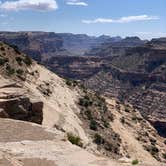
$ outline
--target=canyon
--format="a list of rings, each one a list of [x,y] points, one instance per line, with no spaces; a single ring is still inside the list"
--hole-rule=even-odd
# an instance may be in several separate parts
[[[36,163],[46,165],[64,165],[69,162],[73,165],[78,165],[78,156],[83,161],[82,165],[117,165],[131,165],[132,161],[137,159],[142,166],[158,165],[164,166],[166,162],[164,156],[166,152],[165,142],[166,116],[166,90],[166,38],[143,41],[136,37],[132,37],[124,39],[117,37],[113,38],[106,36],[102,36],[98,38],[93,38],[82,35],[85,45],[81,50],[79,40],[80,35],[74,35],[75,39],[70,40],[71,34],[60,34],[40,32],[21,32],[17,33],[7,32],[0,32],[0,40],[4,42],[0,46],[0,116],[2,125],[0,129],[4,134],[0,139],[1,161],[11,166],[13,162],[19,165]],[[79,141],[76,146],[71,143],[76,136]],[[8,141],[8,132],[15,136]],[[19,126],[23,126],[24,130],[19,135]],[[40,149],[41,158],[37,153],[37,149]],[[4,132],[8,125],[9,130]],[[31,56],[35,61],[28,57],[27,55]],[[45,151],[45,147],[48,147],[48,151]],[[17,151],[13,149],[19,147]],[[26,153],[21,154],[22,150]],[[51,148],[55,148],[56,152]]]

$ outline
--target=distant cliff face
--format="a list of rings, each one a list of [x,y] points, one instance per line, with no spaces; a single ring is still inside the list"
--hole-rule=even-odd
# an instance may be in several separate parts
[[[40,62],[42,62],[51,57],[58,56],[79,56],[85,54],[85,52],[88,52],[91,48],[99,46],[100,44],[106,42],[107,40],[116,41],[121,39],[119,38],[110,38],[109,36],[105,36],[95,37],[82,34],[78,34],[63,33],[43,32],[0,32],[0,41],[6,42],[13,45],[17,46],[20,50],[29,55],[36,60]]]
[[[9,44],[17,46],[20,50],[29,55],[36,60],[40,62],[44,59],[49,57],[50,55],[55,54],[59,55],[64,54],[66,55],[66,51],[62,48],[63,44],[63,40],[60,37],[53,33],[37,32],[1,32],[0,35],[0,40]]]
[[[142,40],[137,37],[127,37],[124,39],[118,38],[110,39],[103,43],[99,46],[98,47],[94,47],[84,55],[91,56],[116,56],[123,55],[125,54],[125,50],[127,50],[129,48],[141,46],[143,46],[147,41]]]
[[[103,35],[103,36],[96,37],[90,36],[83,34],[79,34],[61,33],[63,34],[58,34],[63,40],[63,47],[70,52],[72,56],[78,56],[83,55],[87,52],[94,47],[98,47],[99,46],[103,43],[109,40],[114,40],[118,39],[120,40],[122,39],[115,37],[116,38],[112,38],[108,36]]]

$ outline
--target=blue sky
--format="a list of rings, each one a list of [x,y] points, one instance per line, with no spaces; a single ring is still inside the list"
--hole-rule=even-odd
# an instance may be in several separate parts
[[[98,36],[104,34],[114,36],[139,36],[142,38],[150,38],[164,36],[166,37],[166,0],[1,0],[0,7],[0,30],[13,31],[41,31],[62,32],[81,33],[85,33],[90,35],[94,35]]]

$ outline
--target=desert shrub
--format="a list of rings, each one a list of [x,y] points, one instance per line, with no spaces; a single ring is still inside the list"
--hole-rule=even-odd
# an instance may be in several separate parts
[[[166,153],[163,153],[162,155],[165,160],[166,160]]]
[[[91,111],[89,109],[85,111],[85,115],[87,116],[88,120],[92,120],[93,119]]]
[[[153,157],[154,156],[157,154],[158,154],[159,150],[155,145],[150,145],[152,146],[147,147],[147,151],[149,151]]]
[[[5,49],[2,45],[1,50],[1,51],[5,51]]]
[[[137,159],[132,161],[132,165],[136,165],[140,163],[139,162]]]
[[[132,121],[139,122],[143,120],[141,117],[133,116],[132,119]]]
[[[8,58],[0,58],[0,64],[1,66],[5,64],[7,61],[8,63]]]
[[[88,96],[84,96],[84,97],[79,99],[79,105],[85,107],[91,106],[93,103],[89,97]]]
[[[16,73],[19,75],[21,75],[25,72],[21,69],[17,69],[19,70],[16,70]]]
[[[119,145],[116,143],[108,141],[106,141],[105,146],[104,146],[107,151],[112,152],[117,154],[119,150],[117,149],[119,149]]]
[[[8,64],[6,67],[7,73],[9,75],[13,75],[15,73],[15,69],[11,68],[12,67]]]
[[[90,123],[90,128],[91,130],[95,130],[96,132],[97,128],[97,122],[95,120],[91,120]]]
[[[153,138],[150,138],[150,141],[152,145],[155,145],[157,141]]]
[[[125,118],[123,116],[120,120],[123,125],[125,122]]]
[[[109,128],[110,125],[109,122],[108,122],[105,120],[103,120],[104,124],[104,127]]]
[[[94,136],[94,142],[98,145],[100,145],[104,143],[105,142],[101,135],[100,135],[96,133]]]
[[[66,85],[71,86],[72,86],[72,81],[68,79],[66,79],[65,83],[66,81]]]
[[[70,86],[75,87],[79,84],[78,81],[70,79],[66,79],[66,81],[65,79],[66,85]]]
[[[19,65],[23,65],[22,64],[23,59],[20,57],[16,57],[16,60]]]
[[[125,112],[128,112],[129,114],[130,110],[128,107],[127,107],[125,107]]]
[[[72,133],[68,133],[67,135],[68,139],[72,144],[82,147],[83,145],[83,144],[80,137],[73,135]]]
[[[109,110],[108,109],[104,101],[103,103],[104,105],[102,107],[103,112],[105,113]]]
[[[32,64],[32,60],[29,56],[25,56],[25,58],[23,60],[26,65],[30,66]]]

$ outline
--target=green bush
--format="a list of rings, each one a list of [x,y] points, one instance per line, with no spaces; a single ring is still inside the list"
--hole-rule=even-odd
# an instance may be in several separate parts
[[[79,99],[79,103],[77,103],[81,106],[85,107],[92,106],[93,103],[89,97],[90,96],[84,96],[84,97]]]
[[[17,69],[19,70],[16,70],[16,73],[19,75],[21,75],[25,72],[21,69]]]
[[[110,125],[109,122],[108,123],[105,119],[101,120],[104,122],[104,127],[109,128]]]
[[[29,56],[25,56],[25,58],[23,60],[26,65],[30,66],[32,64],[32,60]]]
[[[66,85],[71,86],[72,86],[72,84],[71,80],[67,79],[66,80]]]
[[[91,120],[90,123],[90,128],[91,130],[95,130],[96,132],[97,128],[97,122],[95,120]]]
[[[137,159],[132,161],[132,165],[136,165],[140,163],[139,162]]]
[[[92,114],[90,110],[86,110],[85,113],[86,117],[87,115],[88,120],[92,120],[93,119]]]
[[[163,153],[162,155],[165,160],[166,160],[166,153]]]
[[[128,107],[127,107],[125,107],[125,112],[128,112],[129,114],[130,110]]]
[[[94,142],[98,145],[100,145],[104,143],[105,142],[101,135],[100,135],[96,133],[94,136]]]
[[[0,64],[1,66],[5,64],[7,61],[8,63],[8,58],[0,58]]]
[[[150,138],[150,141],[152,145],[155,145],[157,141],[153,138]]]
[[[123,125],[125,122],[125,118],[123,117],[122,116],[120,120]]]
[[[16,57],[17,64],[18,63],[21,67],[23,59],[20,57]]]
[[[72,133],[68,133],[67,135],[68,139],[72,144],[82,147],[83,145],[82,141],[81,141],[80,137],[76,136],[75,137]]]
[[[5,49],[2,45],[1,50],[1,51],[5,51]]]
[[[159,149],[154,145],[150,145],[152,146],[147,147],[147,151],[149,151],[153,157],[154,156],[159,152]]]
[[[15,69],[11,68],[10,65],[7,65],[6,67],[7,73],[9,76],[14,74],[15,73]]]

